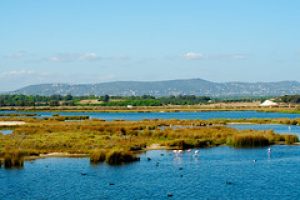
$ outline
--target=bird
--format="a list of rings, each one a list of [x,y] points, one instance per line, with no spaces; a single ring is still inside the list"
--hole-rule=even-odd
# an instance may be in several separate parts
[[[224,182],[227,184],[225,185],[232,185],[233,183],[229,181]]]
[[[168,193],[167,196],[169,197],[173,197],[173,194],[172,193]]]

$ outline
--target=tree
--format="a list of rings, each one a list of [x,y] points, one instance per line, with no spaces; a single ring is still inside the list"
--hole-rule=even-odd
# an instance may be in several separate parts
[[[69,94],[65,96],[64,99],[66,101],[68,101],[73,100],[73,96],[70,94]]]
[[[50,106],[59,106],[59,101],[55,100],[51,100],[49,103]]]
[[[109,98],[110,99],[109,95],[105,95],[103,98],[103,102],[109,102]]]

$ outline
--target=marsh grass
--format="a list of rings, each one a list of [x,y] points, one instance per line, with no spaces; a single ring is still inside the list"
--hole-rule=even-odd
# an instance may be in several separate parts
[[[110,165],[120,165],[126,163],[137,161],[138,161],[141,159],[132,153],[128,151],[118,150],[111,150],[106,156],[106,163]]]
[[[268,139],[265,136],[261,135],[252,135],[248,134],[246,135],[236,135],[228,139],[228,140],[227,144],[234,147],[241,148],[262,147],[270,145],[270,143]]]
[[[42,153],[60,152],[74,154],[86,154],[90,155],[91,164],[105,161],[109,164],[122,163],[136,160],[136,154],[147,149],[145,147],[155,144],[172,149],[180,149],[210,147],[221,145],[228,145],[236,147],[254,147],[280,143],[292,144],[298,141],[297,136],[287,136],[276,134],[271,131],[254,131],[246,130],[240,131],[223,125],[232,122],[271,123],[292,123],[286,119],[265,119],[231,120],[220,119],[210,120],[160,120],[122,121],[87,120],[77,121],[70,121],[66,122],[60,119],[52,118],[54,119],[30,119],[26,118],[26,124],[21,126],[14,127],[14,133],[10,135],[0,135],[0,158],[4,159],[7,148],[11,151],[20,151],[22,156],[37,156]]]
[[[106,152],[105,150],[95,149],[97,150],[93,150],[90,155],[90,162],[95,164],[100,163],[105,161],[106,157]]]
[[[76,120],[88,120],[89,118],[89,116],[61,116],[57,114],[55,114],[51,117],[48,117],[44,118],[45,120],[60,121]]]
[[[286,135],[282,136],[284,137],[285,144],[289,145],[299,142],[299,138],[297,136],[293,135]]]
[[[8,151],[10,152],[6,152],[4,156],[4,167],[8,169],[11,168],[20,168],[24,166],[24,157],[20,151]]]

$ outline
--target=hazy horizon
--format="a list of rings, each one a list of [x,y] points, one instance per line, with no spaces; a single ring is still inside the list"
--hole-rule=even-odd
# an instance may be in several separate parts
[[[104,1],[88,0],[83,2],[78,0],[47,0],[38,2],[33,0],[24,1],[18,0],[0,2],[0,36],[1,40],[0,57],[0,91],[12,91],[29,85],[47,83],[66,83],[73,84],[98,83],[116,81],[153,81],[198,78],[215,82],[230,82],[234,81],[251,82],[300,81],[299,75],[300,51],[299,25],[300,17],[300,2],[296,1],[247,0],[243,1],[234,0],[220,1],[189,0],[185,1],[173,0],[144,2],[136,0],[120,1],[121,0]]]
[[[299,81],[291,80],[272,81],[266,82],[268,81],[216,81],[198,78],[192,78],[188,79],[174,79],[156,80],[157,81],[149,80],[142,80],[138,81],[130,80],[126,80],[106,81],[94,83],[77,83],[59,82],[49,82],[41,83],[26,85],[20,87],[12,90],[2,91],[0,91],[0,93],[3,93],[10,92],[25,88],[30,86],[39,85],[58,85],[62,84],[71,85],[80,85],[99,84],[103,83],[122,82],[156,82],[173,81],[192,80],[196,80],[200,79],[206,81],[214,83],[239,83],[237,82],[244,83],[270,83],[275,82],[273,83],[282,82],[298,82],[300,83]]]

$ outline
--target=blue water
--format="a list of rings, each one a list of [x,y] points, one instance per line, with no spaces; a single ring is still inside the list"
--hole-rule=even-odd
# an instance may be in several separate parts
[[[104,164],[100,165],[90,165],[88,158],[55,158],[41,159],[26,163],[23,169],[6,170],[0,167],[0,199],[19,200],[28,199],[102,199],[113,200],[126,199],[130,200],[139,199],[249,199],[300,199],[300,146],[272,146],[272,156],[268,156],[266,148],[250,149],[235,149],[227,147],[220,147],[208,149],[200,149],[200,157],[193,156],[194,151],[176,156],[171,152],[163,151],[150,151],[140,156],[142,161],[117,167],[108,166]],[[120,119],[129,120],[156,119],[154,118],[169,119],[173,118],[180,119],[196,119],[229,118],[233,119],[248,118],[299,118],[300,114],[268,113],[249,111],[231,111],[229,112],[188,112],[166,113],[108,113],[88,112],[78,113],[61,112],[60,115],[88,115],[92,118],[98,118],[108,120]],[[300,133],[300,127],[296,126],[276,125],[232,125],[236,128],[263,130],[272,129],[280,133]],[[43,116],[50,116],[54,113],[46,112],[37,112]],[[168,197],[167,193],[172,193],[174,197]],[[152,161],[147,161],[147,157],[151,157]]]
[[[42,159],[31,162],[26,162],[24,170],[8,170],[0,169],[0,199],[7,199],[11,200],[20,199],[100,199],[114,200],[125,199],[131,200],[136,199],[250,199],[300,199],[300,146],[273,146],[271,157],[267,156],[267,148],[255,149],[234,149],[227,147],[220,147],[208,149],[200,149],[200,157],[194,157],[192,152],[176,156],[172,152],[162,151],[150,151],[141,156],[141,161],[136,163],[117,167],[111,167],[104,164],[92,166],[87,158],[56,158]],[[174,197],[167,197],[167,193],[172,193]],[[147,162],[147,157],[153,158]],[[87,174],[82,177],[82,173]]]
[[[1,133],[5,135],[12,134],[13,132],[13,130],[0,130],[0,134]]]
[[[235,124],[231,125],[228,125],[231,127],[242,130],[273,130],[277,133],[284,134],[296,134],[300,139],[300,126],[287,125],[275,124]]]
[[[89,116],[93,118],[108,120],[119,120],[117,119],[126,120],[132,120],[153,119],[212,119],[216,118],[231,119],[257,118],[300,118],[300,114],[276,113],[267,112],[245,111],[216,111],[194,112],[160,112],[138,113],[117,113],[95,112],[31,112],[9,111],[0,111],[0,114],[11,113],[35,113],[40,115],[36,117],[50,117],[54,114],[58,114],[64,116],[77,116],[82,115]]]

